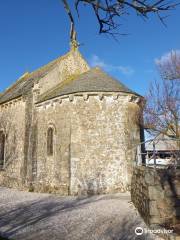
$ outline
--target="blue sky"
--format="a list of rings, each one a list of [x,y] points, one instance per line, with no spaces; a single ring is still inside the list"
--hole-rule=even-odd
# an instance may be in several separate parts
[[[180,7],[174,11],[170,12],[170,16],[166,19],[167,27],[166,29],[155,16],[145,22],[134,14],[121,20],[122,26],[119,32],[130,34],[127,36],[119,36],[119,43],[115,42],[112,38],[104,35],[98,35],[98,28],[96,19],[89,8],[85,7],[80,9],[80,20],[77,19],[77,25],[78,39],[81,44],[80,51],[88,62],[92,65],[97,64],[101,66],[111,75],[115,77],[132,89],[143,95],[145,94],[151,81],[158,77],[154,60],[166,55],[170,50],[180,50],[180,32],[179,28],[180,18]],[[11,84],[26,71],[32,71],[65,53],[69,50],[69,24],[68,19],[59,0],[18,0],[14,1],[10,0],[0,0],[0,91],[2,91]]]

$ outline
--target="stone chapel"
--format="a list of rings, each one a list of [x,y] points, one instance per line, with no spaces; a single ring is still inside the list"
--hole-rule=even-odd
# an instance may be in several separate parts
[[[117,80],[111,77],[98,67],[90,68],[77,49],[72,48],[68,53],[33,72],[26,73],[0,95],[0,185],[21,189],[42,192],[56,192],[62,195],[72,195],[95,194],[126,191],[130,185],[132,169],[135,160],[136,146],[141,142],[141,129],[140,120],[142,116],[142,97],[128,88]]]

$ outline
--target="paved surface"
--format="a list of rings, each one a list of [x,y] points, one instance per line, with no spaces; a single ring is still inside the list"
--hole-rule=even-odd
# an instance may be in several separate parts
[[[136,227],[147,228],[130,202],[130,197],[127,193],[125,194],[101,195],[89,197],[83,197],[79,198],[71,197],[61,197],[57,195],[44,194],[23,192],[0,187],[0,235],[10,238],[20,240],[121,240],[145,239],[149,240],[154,239],[160,239],[148,234],[144,234],[141,236],[137,236],[134,231]]]

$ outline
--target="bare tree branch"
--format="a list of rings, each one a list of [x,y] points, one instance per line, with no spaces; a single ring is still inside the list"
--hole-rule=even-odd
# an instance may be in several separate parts
[[[166,26],[165,20],[168,16],[163,14],[175,9],[180,4],[180,0],[169,1],[167,0],[158,0],[160,1],[154,0],[77,0],[71,1],[65,0],[61,0],[68,16],[71,24],[71,30],[70,34],[71,44],[72,48],[77,48],[78,44],[76,39],[75,24],[74,17],[70,8],[70,6],[75,9],[76,12],[79,18],[80,14],[79,13],[79,5],[86,5],[91,7],[94,13],[98,23],[99,27],[99,33],[105,33],[109,34],[117,40],[116,35],[128,35],[126,34],[120,34],[117,30],[121,27],[120,21],[122,17],[130,15],[132,10],[136,12],[138,16],[142,17],[143,19],[147,19],[151,14],[155,14],[164,26]],[[69,2],[72,4],[70,5]],[[82,20],[85,21],[85,19]]]
[[[180,80],[180,52],[178,51],[171,51],[171,53],[167,55],[166,59],[162,60],[158,60],[157,64],[161,75],[164,79],[171,80]]]
[[[156,62],[160,74],[163,81],[159,82],[155,81],[155,82],[151,84],[149,91],[146,97],[147,103],[144,112],[145,126],[151,134],[157,134],[162,133],[169,137],[173,136],[177,139],[180,140],[180,51],[173,51],[161,57]],[[179,141],[177,142],[180,149],[180,141]]]
[[[148,95],[146,97],[146,105],[144,111],[144,116],[145,128],[153,135],[157,135],[161,133],[164,135],[178,139],[180,138],[180,82],[177,80],[167,81],[169,80],[162,79],[162,81],[158,83],[156,80],[153,84],[151,84]]]
[[[106,33],[113,34],[114,30],[115,30],[120,27],[119,26],[118,21],[121,17],[125,15],[129,15],[131,10],[134,10],[137,14],[137,15],[142,17],[144,18],[148,18],[149,14],[152,13],[157,15],[161,22],[165,25],[164,19],[168,16],[163,16],[162,13],[167,11],[174,10],[180,2],[178,1],[174,1],[170,2],[166,0],[155,1],[141,0],[106,0],[76,0],[75,3],[75,8],[79,16],[79,13],[78,8],[81,3],[91,6],[96,17],[99,25],[99,33]]]
[[[70,33],[70,37],[71,47],[72,49],[76,49],[77,48],[79,44],[78,45],[77,40],[75,28],[75,24],[73,16],[71,12],[71,10],[67,0],[61,0],[64,6],[65,10],[67,13],[69,17],[71,25]]]

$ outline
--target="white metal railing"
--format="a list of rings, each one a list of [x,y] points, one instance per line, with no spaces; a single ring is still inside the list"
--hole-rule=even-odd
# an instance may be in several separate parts
[[[164,155],[166,154],[170,157],[166,158],[159,158],[157,157],[161,154],[156,147],[159,141],[165,141],[166,143],[169,141],[180,141],[180,139],[168,138],[170,139],[151,139],[140,143],[136,148],[136,159],[135,164],[138,165],[151,166],[155,168],[158,167],[165,167],[170,165],[174,165],[178,167],[180,167],[180,151],[179,146],[180,144],[177,144],[177,148],[170,150],[166,150],[164,151]],[[146,148],[146,144],[148,143],[152,144],[152,150],[147,151]]]

